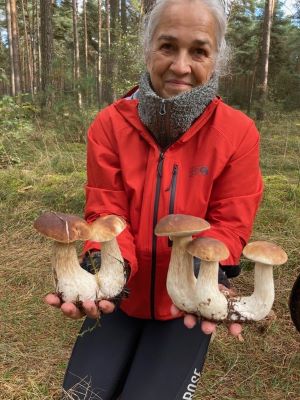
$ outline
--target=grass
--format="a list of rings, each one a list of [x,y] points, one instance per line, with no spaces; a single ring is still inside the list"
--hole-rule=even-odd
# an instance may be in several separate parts
[[[64,136],[65,124],[62,132],[50,125],[43,126],[38,120],[31,124],[27,119],[23,131],[21,126],[7,127],[0,132],[0,258],[2,262],[0,268],[0,400],[35,400],[58,399],[64,372],[71,349],[81,323],[64,318],[60,313],[44,305],[42,301],[43,296],[53,288],[50,267],[50,243],[33,232],[32,222],[42,210],[55,210],[82,215],[84,202],[85,164],[85,144],[80,142],[76,132],[74,141],[70,135]],[[292,284],[300,272],[300,212],[300,114],[273,116],[260,127],[262,135],[262,167],[265,185],[265,196],[256,221],[253,238],[271,240],[283,246],[289,256],[288,264],[275,268],[276,300],[274,306],[277,319],[244,326],[243,343],[228,337],[225,326],[220,326],[217,334],[210,347],[206,363],[195,398],[201,400],[221,399],[225,400],[242,399],[265,400],[300,399],[300,336],[291,323],[288,308],[288,298]],[[253,266],[243,260],[244,270],[240,277],[235,280],[235,286],[241,293],[250,294],[253,284]]]

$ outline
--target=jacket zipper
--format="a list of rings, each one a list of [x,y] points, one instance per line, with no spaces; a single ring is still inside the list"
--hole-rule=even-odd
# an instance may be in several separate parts
[[[178,165],[176,164],[174,164],[172,174],[171,183],[167,191],[170,191],[169,213],[170,214],[174,214],[175,199],[176,191],[177,180],[178,172]],[[172,247],[172,242],[169,238],[168,240],[168,246],[171,247]]]
[[[151,318],[154,319],[155,317],[155,288],[156,266],[156,255],[157,237],[154,232],[155,227],[157,223],[158,217],[159,200],[160,196],[161,186],[162,174],[164,158],[164,153],[162,151],[160,155],[157,168],[157,175],[154,206],[153,225],[152,250],[152,254],[151,277],[151,281],[150,302],[150,306]]]
[[[170,194],[169,213],[169,214],[173,214],[174,212],[175,198],[177,181],[178,171],[178,165],[176,164],[174,164],[172,173],[172,177],[170,186],[167,190],[171,192]]]

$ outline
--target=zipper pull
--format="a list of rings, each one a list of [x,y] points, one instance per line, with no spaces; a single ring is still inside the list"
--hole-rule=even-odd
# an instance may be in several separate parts
[[[160,177],[162,176],[162,170],[164,158],[164,153],[160,153],[160,154],[157,170]]]
[[[169,187],[166,189],[164,190],[167,192],[171,190],[169,189],[171,189],[174,177],[175,176],[177,172],[178,166],[177,164],[174,164],[173,168],[172,173],[171,181]]]
[[[166,108],[165,101],[164,98],[161,102],[161,106],[160,109],[159,114],[162,116],[166,114]]]

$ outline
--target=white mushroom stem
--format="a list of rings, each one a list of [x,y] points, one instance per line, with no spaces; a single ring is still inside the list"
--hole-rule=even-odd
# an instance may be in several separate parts
[[[113,298],[121,293],[126,281],[124,269],[124,260],[121,254],[116,238],[114,238],[101,244],[101,267],[97,275],[101,291],[104,294],[105,298]]]
[[[213,261],[207,261],[201,260],[201,264],[196,286],[197,312],[204,318],[214,321],[218,321],[223,320],[227,317],[228,309],[228,304],[227,300],[225,296],[219,289],[218,284],[218,280],[219,262]]]
[[[173,241],[172,249],[167,278],[167,291],[173,302],[179,309],[188,312],[194,312],[196,307],[195,298],[195,293],[196,279],[194,275],[193,260],[193,256],[186,252],[186,246],[192,239],[191,235],[187,237],[170,237]]]
[[[56,288],[56,291],[61,297],[64,302],[71,302],[75,303],[79,301],[92,300],[97,300],[103,297],[103,296],[99,290],[95,276],[81,268],[78,259],[75,245],[71,243],[69,244],[54,242],[52,262],[52,265]]]
[[[237,320],[242,321],[246,321],[251,320],[258,321],[266,317],[269,313],[271,311],[275,296],[273,276],[273,266],[257,262],[256,261],[254,276],[254,291],[251,296],[247,296],[231,299],[229,302],[229,314],[228,319],[233,321]]]

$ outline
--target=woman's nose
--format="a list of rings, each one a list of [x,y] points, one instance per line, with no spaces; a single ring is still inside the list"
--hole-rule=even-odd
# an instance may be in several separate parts
[[[180,53],[175,56],[174,57],[170,66],[170,70],[174,73],[178,75],[182,75],[187,74],[191,72],[191,67],[190,58],[187,54],[183,53]]]

